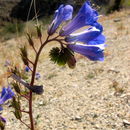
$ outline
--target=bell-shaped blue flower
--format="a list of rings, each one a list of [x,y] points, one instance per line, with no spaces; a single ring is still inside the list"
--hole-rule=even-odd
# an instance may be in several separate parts
[[[4,102],[8,100],[9,99],[10,99],[15,95],[13,91],[12,91],[10,87],[6,88],[4,87],[2,90],[1,96],[0,99],[0,105],[4,104]],[[1,106],[0,109],[2,110]]]
[[[92,28],[87,29],[79,33],[73,33],[71,34],[67,37],[66,37],[65,41],[68,42],[82,42],[90,45],[91,44],[103,44],[105,42],[105,38],[104,35],[101,34],[100,30],[95,28],[96,27],[92,27]]]
[[[59,26],[63,21],[67,21],[71,19],[72,19],[73,7],[70,5],[60,5],[60,6],[55,12],[54,19],[51,24],[48,30],[48,34],[51,35],[54,33],[55,33],[55,32]]]
[[[91,8],[90,2],[88,2],[86,1],[79,11],[77,15],[73,18],[71,22],[69,23],[64,27],[62,29],[60,32],[61,37],[62,36],[66,36],[79,29],[83,27],[88,25],[93,26],[95,26],[93,25],[97,22],[98,18],[98,14],[97,11]]]
[[[95,45],[89,45],[77,43],[78,44],[69,44],[68,47],[73,51],[82,55],[83,55],[89,59],[93,61],[103,61],[104,59],[104,53],[103,53],[105,46],[105,44]]]

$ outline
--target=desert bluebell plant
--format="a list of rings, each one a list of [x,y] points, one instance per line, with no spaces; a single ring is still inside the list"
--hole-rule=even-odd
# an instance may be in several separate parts
[[[34,130],[35,129],[33,116],[32,104],[32,100],[33,94],[41,94],[44,92],[43,85],[39,85],[35,84],[35,80],[41,79],[41,75],[38,71],[37,73],[37,68],[40,55],[42,51],[45,46],[46,45],[52,42],[56,42],[60,44],[60,47],[55,47],[51,49],[49,54],[51,61],[61,66],[68,65],[68,67],[73,68],[76,66],[76,60],[75,53],[78,53],[84,56],[93,61],[103,61],[104,59],[105,40],[105,36],[102,34],[103,30],[102,26],[98,21],[99,16],[97,11],[91,7],[91,3],[88,1],[86,1],[81,8],[75,17],[73,17],[73,7],[70,5],[60,5],[60,6],[55,12],[54,17],[49,27],[48,28],[48,35],[46,39],[43,39],[42,35],[41,26],[42,25],[36,25],[37,35],[40,43],[39,45],[34,42],[32,35],[28,34],[27,35],[27,39],[29,44],[32,48],[34,50],[35,56],[36,57],[29,58],[28,54],[28,50],[26,46],[21,47],[20,49],[20,53],[22,60],[24,64],[23,70],[20,70],[20,68],[11,64],[7,64],[8,68],[8,78],[12,78],[11,84],[15,90],[15,97],[13,97],[12,106],[14,109],[14,113],[15,117],[28,127],[30,130]],[[6,89],[4,88],[2,92],[2,95],[0,101],[0,105],[4,103],[7,99],[12,98],[14,94],[10,88]],[[24,108],[21,108],[21,98],[25,99],[29,105],[28,111],[24,111]],[[28,124],[22,120],[22,113],[25,113],[29,115],[30,124]],[[1,111],[3,107],[0,107]],[[5,96],[6,91],[8,92]],[[2,116],[0,119],[2,120]]]

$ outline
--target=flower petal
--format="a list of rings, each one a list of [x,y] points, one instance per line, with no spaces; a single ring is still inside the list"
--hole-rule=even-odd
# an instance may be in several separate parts
[[[0,111],[4,110],[3,109],[2,105],[1,107],[0,105]]]
[[[64,6],[66,5],[61,5],[55,12],[54,19],[51,24],[48,30],[48,34],[51,35],[54,33],[55,33],[56,30],[63,21],[66,21],[71,19],[72,18],[73,8],[71,5],[68,5]]]
[[[1,99],[6,93],[6,89],[7,88],[3,87],[1,95]]]
[[[2,91],[2,94],[0,100],[0,105],[4,103],[6,100],[10,99],[14,96],[14,92],[12,91],[10,87],[6,88],[4,87]]]
[[[102,35],[100,35],[94,39],[88,42],[88,45],[94,45],[103,44],[104,43],[106,39],[104,35],[100,34]]]
[[[95,40],[101,33],[100,30],[99,30],[94,27],[87,29],[79,33],[73,33],[69,35],[71,36],[66,37],[65,41],[66,39],[66,42],[83,42],[87,44],[91,41]],[[99,39],[100,41],[100,36],[97,40]]]
[[[94,22],[95,24],[98,18],[98,14],[96,10],[92,9],[89,2],[85,2],[84,4],[79,11],[77,15],[73,18],[71,22],[69,23],[64,27],[62,29],[60,32],[61,37],[62,36],[66,36],[70,34],[80,28],[85,26],[89,25],[93,26]]]
[[[78,44],[69,44],[68,47],[72,50],[77,53],[79,53],[85,56],[89,59],[95,61],[100,60],[98,61],[103,61],[104,60],[104,56],[103,51],[105,47],[105,45],[104,44],[100,45],[92,45]]]

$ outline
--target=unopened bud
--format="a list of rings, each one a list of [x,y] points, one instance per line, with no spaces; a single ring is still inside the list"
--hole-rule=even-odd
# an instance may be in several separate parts
[[[18,100],[17,102],[15,96],[12,101],[12,107],[18,110],[20,109],[20,104]]]
[[[34,43],[31,35],[27,33],[27,38],[30,45],[30,46],[34,46]]]
[[[15,96],[12,101],[12,107],[16,110],[13,112],[15,116],[17,119],[21,119],[22,118],[22,114],[20,110],[21,106],[20,105],[19,99],[16,100]]]
[[[4,130],[6,121],[5,118],[4,119],[1,115],[0,117],[0,129],[3,130]]]
[[[15,116],[17,119],[21,119],[22,118],[22,114],[20,110],[15,110],[15,112],[13,112]]]
[[[39,86],[37,85],[33,85],[35,86],[30,86],[29,89],[33,92],[40,95],[41,94],[44,92],[43,87],[43,85]]]
[[[71,69],[75,68],[76,64],[76,60],[74,56],[72,54],[69,59],[68,58],[67,63],[70,69],[71,67]]]
[[[29,64],[27,59],[28,55],[26,46],[20,48],[21,53],[20,54],[24,64],[28,66],[28,64]]]
[[[53,29],[54,23],[52,21],[52,23],[48,28],[48,35],[50,35],[50,36],[54,34],[55,30]]]
[[[37,35],[40,39],[42,37],[41,26],[41,25],[37,26],[36,27],[37,31]]]
[[[14,82],[13,84],[12,82],[12,85],[14,88],[16,92],[20,94],[21,92],[21,91],[18,84]]]

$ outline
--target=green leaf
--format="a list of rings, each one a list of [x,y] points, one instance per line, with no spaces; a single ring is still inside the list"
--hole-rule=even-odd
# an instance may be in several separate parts
[[[64,66],[67,62],[72,56],[72,53],[68,48],[64,47],[60,47],[62,48],[54,47],[56,48],[52,48],[52,50],[51,50],[49,55],[51,59],[51,62],[52,60],[55,64],[56,63],[61,66]]]

